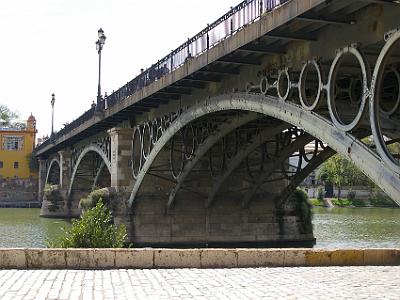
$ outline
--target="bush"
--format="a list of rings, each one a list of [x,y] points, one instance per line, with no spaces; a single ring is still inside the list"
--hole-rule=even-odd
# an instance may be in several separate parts
[[[308,202],[313,206],[325,206],[324,202],[322,201],[324,200],[317,199],[313,198],[315,199],[309,199]]]
[[[324,199],[325,193],[325,189],[323,187],[319,187],[317,191],[317,199],[321,201],[325,200]]]
[[[84,211],[92,208],[95,207],[100,200],[104,202],[107,206],[110,204],[110,196],[109,192],[107,188],[103,188],[101,189],[97,189],[93,191],[85,198],[81,199],[79,204],[80,206]]]
[[[303,233],[311,233],[312,231],[312,211],[311,209],[312,207],[309,202],[307,193],[300,189],[298,189],[294,192],[295,208],[296,212],[302,224],[302,227]]]
[[[378,190],[377,188],[372,191],[370,199],[369,199],[372,206],[385,207],[395,207],[397,206],[394,201],[379,189]]]
[[[348,192],[347,198],[350,200],[354,200],[356,196],[356,192],[351,190]]]
[[[45,188],[44,189],[44,198],[47,200],[48,204],[48,208],[50,212],[54,212],[56,211],[64,205],[64,200],[59,190],[59,186],[58,185],[54,185],[46,184]]]
[[[126,228],[122,225],[118,227],[112,224],[112,218],[110,210],[104,205],[101,199],[97,202],[96,206],[84,212],[80,220],[73,220],[71,229],[67,231],[64,230],[64,235],[52,241],[47,242],[47,247],[58,248],[119,248],[123,247],[126,236]]]
[[[354,206],[362,207],[367,205],[365,203],[363,200],[359,199],[353,199],[352,202]]]
[[[337,199],[332,199],[332,201],[331,201],[333,205],[338,206],[349,206],[353,205],[352,201],[348,199],[342,199],[344,198],[339,199],[335,198]]]

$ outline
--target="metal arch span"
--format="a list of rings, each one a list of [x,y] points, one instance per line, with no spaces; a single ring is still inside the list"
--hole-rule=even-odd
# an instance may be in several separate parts
[[[202,116],[216,112],[228,110],[240,110],[256,112],[281,120],[303,129],[312,136],[324,142],[331,148],[353,162],[365,174],[378,185],[400,206],[400,175],[389,168],[373,151],[352,135],[337,128],[329,121],[314,113],[303,109],[298,105],[282,101],[275,97],[261,95],[241,93],[230,93],[206,99],[183,112],[168,128],[154,146],[152,150],[138,175],[129,199],[129,207],[132,207],[136,196],[146,174],[156,157],[169,140],[181,129],[189,123]]]
[[[53,158],[51,161],[47,170],[46,178],[45,182],[45,186],[48,182],[48,181],[51,169],[52,169],[54,163],[57,163],[61,171],[61,169],[60,162],[58,158]]]
[[[236,116],[227,122],[221,125],[221,126],[215,133],[210,135],[206,138],[205,142],[200,145],[196,150],[191,160],[188,161],[184,166],[181,174],[177,179],[177,183],[171,191],[169,197],[167,208],[171,208],[174,202],[176,195],[184,183],[185,180],[188,176],[195,166],[204,156],[218,141],[231,132],[235,129],[241,126],[250,122],[258,119],[260,117],[256,114],[247,114],[240,117]]]
[[[94,152],[98,154],[100,156],[107,167],[110,173],[111,173],[111,163],[106,155],[100,148],[100,147],[93,145],[89,145],[91,146],[86,147],[80,154],[75,164],[74,169],[72,173],[70,185],[68,189],[68,190],[67,196],[68,200],[71,194],[72,187],[75,180],[76,173],[80,164],[82,159],[84,158],[86,154],[90,152]]]
[[[251,142],[243,149],[238,152],[230,161],[227,169],[222,175],[217,178],[212,187],[210,193],[206,202],[206,207],[209,208],[213,202],[216,197],[218,192],[230,176],[239,166],[255,149],[259,147],[272,137],[286,129],[290,126],[284,124],[279,126],[271,128],[264,129],[260,134],[255,136]]]

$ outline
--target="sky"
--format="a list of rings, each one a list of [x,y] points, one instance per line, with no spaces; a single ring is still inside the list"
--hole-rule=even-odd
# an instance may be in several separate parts
[[[37,121],[38,137],[51,134],[51,94],[55,93],[54,124],[55,131],[61,129],[66,122],[70,122],[90,108],[91,103],[96,100],[98,76],[98,56],[95,45],[98,28],[102,28],[106,36],[106,41],[102,54],[102,64],[101,85],[103,94],[117,89],[138,75],[141,68],[145,69],[155,63],[181,44],[228,11],[230,7],[239,4],[240,0],[171,0],[165,1],[157,0],[17,0],[1,0],[0,8],[0,103],[19,113],[21,120],[26,120],[31,113],[35,116]]]

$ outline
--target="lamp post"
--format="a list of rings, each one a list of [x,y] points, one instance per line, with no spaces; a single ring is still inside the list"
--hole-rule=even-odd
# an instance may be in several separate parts
[[[106,37],[104,34],[104,32],[101,27],[98,31],[98,40],[95,42],[96,46],[96,50],[98,51],[99,59],[99,66],[98,71],[99,69],[98,76],[98,86],[96,111],[100,111],[101,95],[101,87],[100,83],[101,77],[101,52],[105,43]]]
[[[55,99],[55,95],[53,92],[51,101],[52,111],[52,120],[51,135],[52,137],[54,134],[54,109]]]

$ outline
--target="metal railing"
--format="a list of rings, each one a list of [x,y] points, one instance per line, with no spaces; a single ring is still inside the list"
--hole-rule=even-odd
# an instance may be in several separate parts
[[[264,14],[291,0],[245,0],[233,8],[228,12],[217,20],[205,28],[193,37],[153,65],[116,91],[114,91],[109,95],[105,95],[100,104],[102,110],[107,109],[124,100],[132,95],[137,91],[157,80],[180,67],[189,59],[200,55],[217,45],[225,39],[233,35],[247,25],[252,23],[260,18]],[[36,148],[37,151],[43,148],[56,139],[76,128],[93,117],[95,111],[94,106],[77,119],[67,125],[58,132],[54,134],[52,138],[46,141]]]

